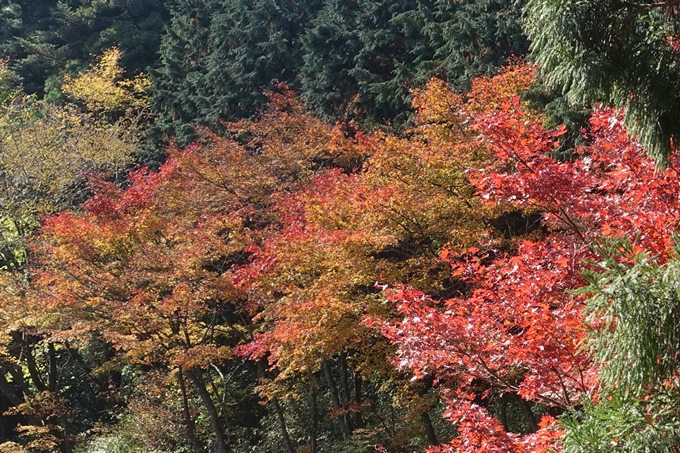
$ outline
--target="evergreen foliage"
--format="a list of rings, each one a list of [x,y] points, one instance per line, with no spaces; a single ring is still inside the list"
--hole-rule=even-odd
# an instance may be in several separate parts
[[[216,124],[218,120],[234,119],[251,113],[267,100],[263,90],[275,88],[279,82],[294,84],[297,70],[301,63],[300,36],[310,19],[319,8],[320,0],[260,0],[256,1],[236,0],[212,19],[210,41],[215,44],[206,61],[206,79],[202,87],[198,87],[198,91],[207,102],[199,111],[209,124]]]
[[[680,24],[671,1],[668,8],[661,8],[662,3],[610,0],[595,2],[583,0],[530,0],[525,7],[526,29],[535,61],[540,67],[544,82],[550,87],[561,90],[570,103],[581,105],[603,102],[625,109],[625,121],[632,135],[637,137],[648,153],[662,165],[668,164],[668,157],[680,138],[680,78],[678,74],[679,55],[678,36]]]
[[[680,440],[680,429],[678,422],[680,389],[678,383],[680,344],[680,262],[676,257],[660,265],[644,254],[635,255],[631,264],[632,246],[627,240],[611,241],[600,250],[605,258],[595,271],[586,274],[590,284],[578,291],[591,296],[587,303],[586,318],[593,328],[589,347],[595,359],[601,366],[599,377],[601,387],[598,404],[587,403],[583,414],[575,414],[566,419],[565,452],[674,452]]]
[[[434,75],[445,80],[452,82],[459,88],[468,89],[473,78],[481,74],[492,75],[512,57],[520,57],[526,54],[529,45],[521,29],[521,10],[524,0],[465,0],[457,2],[451,2],[444,0],[437,0],[434,15],[436,21],[428,26],[428,35],[434,44],[437,60],[441,61],[441,65]]]
[[[468,89],[473,76],[493,73],[512,56],[521,56],[527,51],[527,43],[520,30],[520,8],[518,2],[504,0],[466,1],[459,2],[416,0],[407,0],[396,2],[365,0],[350,2],[332,0],[325,3],[323,8],[303,37],[302,93],[316,112],[330,119],[353,119],[381,123],[392,122],[401,123],[409,117],[412,90],[421,87],[432,77],[437,77],[452,83],[459,89]]]
[[[218,130],[222,129],[221,122],[251,116],[266,100],[265,90],[275,89],[281,82],[296,85],[296,69],[301,65],[299,36],[319,6],[319,0],[284,1],[266,0],[225,2],[210,0],[177,0],[172,8],[172,22],[162,39],[161,50],[161,66],[153,75],[152,103],[157,119],[148,134],[153,143],[160,144],[167,138],[175,138],[182,147],[188,145],[196,136],[195,125],[202,125]],[[165,158],[161,147],[147,151],[141,159],[146,164],[157,165]]]
[[[207,0],[177,0],[172,9],[173,18],[161,44],[161,66],[155,75],[152,91],[153,107],[159,119],[149,133],[152,142],[159,143],[165,138],[176,138],[181,145],[187,145],[195,136],[194,124],[204,125],[219,130],[221,121],[253,116],[267,99],[262,91],[274,89],[282,82],[299,91],[316,113],[330,120],[354,120],[363,125],[395,123],[403,124],[410,114],[411,89],[422,87],[434,75],[465,89],[474,75],[493,72],[513,55],[522,56],[528,47],[520,29],[520,3],[508,0],[493,0],[456,2],[423,0],[360,0],[349,2],[334,0],[269,0],[222,2]],[[154,159],[162,159],[161,152]]]
[[[329,1],[303,37],[304,63],[301,69],[303,94],[316,111],[329,118],[354,117],[380,123],[385,123],[406,115],[410,101],[410,88],[415,88],[415,71],[418,60],[428,61],[433,57],[434,51],[423,34],[424,21],[418,9],[420,2],[407,0],[398,2],[365,0],[355,2]]]
[[[93,55],[99,55],[106,49],[116,45],[123,53],[121,64],[127,71],[128,76],[137,73],[154,64],[164,24],[169,19],[164,0],[120,0],[113,2],[104,2],[93,0],[74,0],[68,1],[46,0],[3,0],[0,4],[0,56],[10,59],[12,67],[22,79],[26,92],[40,94],[52,91],[51,95],[56,97],[59,85],[56,80],[64,70],[70,71],[87,67]]]
[[[182,145],[187,145],[195,136],[191,123],[199,123],[199,112],[201,101],[197,95],[196,86],[205,77],[206,67],[205,60],[209,50],[210,19],[214,11],[214,2],[199,0],[177,0],[171,9],[172,19],[170,24],[162,38],[160,48],[160,66],[157,71],[151,73],[152,88],[151,93],[152,108],[157,119],[147,132],[151,142],[160,144],[166,134],[174,137]],[[146,150],[140,157],[141,162],[157,167],[165,158],[165,151],[160,147]]]

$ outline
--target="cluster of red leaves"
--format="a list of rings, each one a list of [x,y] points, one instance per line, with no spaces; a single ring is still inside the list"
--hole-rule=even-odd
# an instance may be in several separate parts
[[[253,262],[239,268],[234,278],[240,287],[248,288],[258,320],[268,322],[265,331],[257,335],[255,342],[242,348],[240,353],[253,358],[268,356],[271,364],[281,371],[288,369],[298,373],[344,350],[361,348],[367,334],[359,317],[373,298],[357,293],[357,288],[371,286],[378,278],[388,282],[409,281],[423,287],[432,287],[434,268],[442,264],[432,238],[455,247],[474,245],[487,235],[482,220],[492,211],[484,207],[468,183],[465,169],[486,160],[489,152],[476,139],[478,132],[468,126],[463,106],[478,112],[485,112],[504,101],[508,102],[520,87],[528,86],[534,70],[525,66],[511,68],[493,84],[486,79],[479,81],[467,100],[457,95],[442,82],[432,81],[425,90],[417,94],[414,104],[419,110],[415,126],[404,139],[378,133],[369,137],[360,133],[352,140],[345,140],[343,155],[364,155],[364,164],[349,175],[337,169],[322,172],[306,187],[294,194],[284,194],[276,198],[282,229],[268,236],[259,247],[253,248]],[[397,261],[379,258],[386,250],[403,254]]]
[[[622,235],[637,236],[638,245],[665,260],[671,248],[671,232],[677,229],[679,218],[677,191],[680,181],[676,171],[677,157],[667,170],[659,171],[655,162],[647,157],[637,143],[628,139],[619,115],[612,110],[600,109],[594,112],[590,121],[589,144],[575,149],[576,160],[559,162],[549,155],[561,131],[546,131],[536,122],[527,122],[515,100],[516,105],[476,118],[476,125],[499,156],[499,165],[511,164],[511,171],[474,172],[473,178],[483,197],[493,203],[505,202],[544,213],[544,224],[553,231],[567,230],[585,240]]]
[[[458,407],[454,413],[450,409],[445,415],[451,422],[456,424],[459,435],[448,444],[430,449],[430,453],[518,453],[528,451],[540,453],[547,453],[559,448],[556,442],[561,435],[561,431],[555,427],[555,420],[549,416],[545,416],[539,424],[540,430],[530,435],[524,436],[506,432],[500,422],[481,407],[472,402],[463,400],[448,401],[449,408],[454,404]]]
[[[579,347],[585,330],[580,317],[583,302],[567,292],[584,284],[580,275],[587,261],[598,257],[588,246],[602,237],[629,236],[637,250],[647,250],[661,262],[672,253],[672,234],[680,225],[680,179],[673,167],[661,172],[638,144],[628,138],[616,111],[601,109],[592,113],[587,145],[576,149],[574,160],[558,161],[551,154],[563,130],[548,130],[529,116],[516,97],[512,102],[501,104],[497,110],[476,114],[470,121],[480,133],[479,138],[498,158],[488,168],[469,168],[468,173],[480,196],[489,204],[514,206],[526,213],[541,213],[543,233],[539,239],[521,241],[514,251],[504,252],[490,248],[442,252],[442,256],[452,264],[454,273],[473,287],[471,293],[439,303],[406,286],[390,290],[388,297],[404,317],[397,323],[368,319],[398,348],[395,361],[400,368],[412,370],[416,379],[434,375],[440,382],[456,383],[448,404],[448,415],[456,424],[460,435],[451,444],[433,451],[458,452],[500,452],[541,451],[553,447],[559,433],[547,418],[537,433],[527,436],[505,433],[501,425],[485,409],[471,402],[477,395],[472,389],[472,383],[486,382],[488,394],[510,392],[547,407],[570,408],[583,398],[597,395],[597,371]]]
[[[55,335],[76,336],[76,327],[98,330],[135,360],[200,369],[231,358],[231,348],[225,345],[236,343],[246,333],[223,321],[229,310],[242,302],[243,294],[232,282],[230,267],[250,250],[277,217],[271,208],[271,194],[296,190],[310,178],[318,161],[351,160],[356,156],[338,156],[334,146],[343,138],[321,121],[303,113],[301,104],[288,96],[280,95],[273,98],[272,107],[257,123],[236,123],[229,125],[236,135],[245,135],[241,141],[225,139],[204,131],[201,141],[184,150],[170,150],[170,157],[157,173],[141,170],[130,175],[128,187],[122,188],[104,181],[93,181],[95,194],[78,213],[65,212],[45,219],[41,234],[33,243],[38,266],[35,273],[36,298],[46,303],[46,308],[60,312],[63,323],[55,326]]]

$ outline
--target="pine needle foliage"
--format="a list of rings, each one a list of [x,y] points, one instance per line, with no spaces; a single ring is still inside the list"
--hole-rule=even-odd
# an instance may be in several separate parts
[[[586,320],[590,325],[596,327],[590,345],[596,360],[603,365],[600,374],[600,382],[606,388],[623,390],[635,397],[642,397],[654,386],[666,388],[668,379],[676,379],[680,371],[680,331],[677,327],[680,323],[680,260],[672,259],[663,265],[656,264],[649,256],[642,254],[635,255],[633,264],[622,263],[614,248],[630,253],[630,243],[618,241],[608,245],[606,258],[600,265],[601,272],[586,273],[586,277],[591,283],[579,292],[593,294],[587,303]]]
[[[366,123],[403,123],[409,118],[412,90],[420,88],[433,76],[451,83],[458,89],[467,90],[473,77],[481,74],[492,75],[511,57],[526,54],[528,45],[520,27],[521,3],[513,0],[464,0],[453,2],[446,0],[359,0],[352,2],[327,0],[302,37],[303,65],[300,69],[302,94],[316,113],[332,120],[362,120]]]
[[[654,395],[645,401],[628,398],[618,393],[611,395],[597,405],[589,404],[585,405],[585,413],[564,419],[566,430],[563,453],[603,453],[607,452],[628,453],[677,453],[677,446],[680,442],[680,426],[677,421],[679,395],[674,392]]]

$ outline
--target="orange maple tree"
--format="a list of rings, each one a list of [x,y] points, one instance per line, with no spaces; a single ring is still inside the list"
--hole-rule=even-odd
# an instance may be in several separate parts
[[[231,267],[246,260],[248,246],[258,242],[269,229],[276,229],[277,214],[270,208],[272,194],[292,190],[307,181],[319,162],[331,161],[338,155],[326,145],[334,140],[333,129],[303,113],[300,104],[285,95],[274,97],[271,109],[256,123],[236,123],[229,125],[237,139],[229,140],[204,132],[202,140],[185,150],[170,150],[170,157],[156,174],[143,169],[130,175],[129,187],[121,188],[100,178],[92,180],[94,195],[79,212],[63,212],[44,221],[40,234],[32,243],[35,273],[29,299],[51,315],[49,324],[42,327],[53,341],[74,341],[96,332],[124,354],[127,361],[164,371],[182,389],[187,435],[196,451],[200,451],[188,405],[186,380],[191,383],[210,421],[217,453],[229,451],[229,419],[223,415],[225,396],[213,382],[226,379],[220,369],[231,362],[233,346],[251,337],[246,313],[246,292],[232,284]]]
[[[441,82],[434,81],[416,96],[415,105],[420,109],[413,126],[402,138],[378,132],[371,135],[357,134],[353,141],[344,143],[365,157],[361,168],[348,172],[338,168],[322,172],[306,187],[294,194],[278,198],[283,226],[281,231],[268,237],[254,252],[253,261],[236,272],[237,283],[256,295],[255,318],[262,330],[252,343],[240,348],[240,353],[254,359],[267,358],[276,376],[273,384],[261,388],[266,392],[281,392],[293,378],[304,379],[321,370],[329,389],[336,388],[330,366],[336,362],[343,366],[349,360],[350,374],[368,379],[376,389],[387,384],[400,388],[394,401],[407,408],[402,432],[410,433],[415,423],[431,445],[440,443],[429,417],[431,384],[426,381],[411,383],[385,360],[391,348],[361,321],[365,314],[393,317],[394,313],[377,293],[376,284],[407,282],[423,291],[444,296],[460,291],[459,279],[451,277],[450,268],[439,256],[440,248],[464,249],[485,243],[504,244],[505,240],[498,230],[488,226],[490,221],[505,211],[505,207],[486,205],[469,182],[467,170],[490,164],[491,154],[487,146],[479,141],[480,131],[469,127],[469,117],[493,109],[494,103],[510,102],[520,86],[526,88],[532,79],[533,69],[523,66],[509,69],[492,84],[476,88],[467,99],[454,93]],[[361,401],[345,392],[334,399],[334,411],[340,414],[361,410]],[[359,425],[343,414],[338,420],[346,438]],[[397,445],[405,440],[396,432],[388,436],[390,443]],[[378,409],[364,406],[363,412],[375,415]]]

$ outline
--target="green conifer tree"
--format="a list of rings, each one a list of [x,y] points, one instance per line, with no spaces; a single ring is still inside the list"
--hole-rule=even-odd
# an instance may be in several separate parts
[[[675,453],[680,442],[679,400],[680,396],[679,376],[680,330],[680,262],[676,257],[663,264],[656,263],[650,256],[643,254],[636,255],[631,265],[632,248],[629,242],[620,240],[611,242],[600,250],[605,257],[596,270],[585,275],[591,284],[579,291],[590,296],[586,306],[586,319],[593,328],[588,346],[601,367],[599,378],[601,386],[596,403],[586,402],[582,410],[562,419],[565,426],[564,453],[639,453],[648,452]]]
[[[437,0],[433,16],[434,20],[427,29],[427,36],[436,50],[434,67],[436,76],[452,83],[460,89],[467,89],[472,79],[481,74],[491,75],[511,57],[521,57],[527,53],[529,44],[521,29],[522,25],[521,14],[523,0],[466,0],[455,2]]]
[[[161,42],[161,67],[153,74],[152,105],[158,120],[149,130],[149,137],[156,148],[148,150],[140,158],[145,164],[156,165],[163,160],[162,145],[169,139],[176,139],[181,146],[187,146],[196,136],[195,126],[200,125],[220,130],[222,121],[252,116],[266,101],[265,90],[274,88],[281,82],[296,85],[296,70],[301,64],[299,36],[318,8],[319,0],[284,1],[276,0],[238,0],[231,2],[211,0],[177,0],[172,10],[172,20]]]
[[[101,54],[105,49],[116,46],[124,53],[120,63],[126,68],[128,76],[138,73],[155,62],[163,28],[169,17],[164,0],[149,0],[142,2],[135,0],[119,0],[115,2],[104,2],[93,0],[0,0],[0,56],[10,59],[12,68],[22,79],[25,90],[29,93],[43,93],[60,85],[58,79],[63,71],[72,71],[86,68],[92,61],[92,56]]]
[[[297,70],[302,64],[300,37],[310,20],[318,11],[321,0],[237,0],[227,4],[223,11],[213,17],[210,37],[213,47],[206,61],[207,78],[199,90],[207,101],[201,110],[201,116],[212,124],[221,119],[232,119],[251,115],[266,102],[265,90],[274,88],[281,82],[295,86]]]
[[[626,109],[626,123],[632,135],[636,136],[650,155],[658,160],[661,165],[666,165],[669,153],[676,148],[680,134],[680,76],[677,69],[680,64],[680,20],[676,1],[665,2],[610,0],[596,2],[581,0],[529,0],[525,8],[526,27],[535,61],[539,64],[544,81],[548,86],[560,90],[572,104],[583,105],[599,102]]]
[[[510,0],[464,0],[453,4],[444,0],[358,0],[349,2],[337,0],[236,0],[229,2],[210,0],[176,0],[172,20],[161,46],[161,66],[153,80],[153,107],[159,121],[150,131],[151,141],[158,144],[167,138],[176,138],[183,147],[195,138],[194,126],[198,124],[220,130],[222,121],[251,116],[266,102],[265,90],[275,89],[280,81],[299,91],[314,111],[329,120],[351,120],[362,126],[392,123],[403,124],[408,117],[412,90],[421,87],[432,76],[446,79],[465,90],[474,74],[493,72],[512,55],[522,55],[527,47],[519,26],[519,5]],[[162,153],[156,152],[155,161],[162,159]]]
[[[385,1],[381,0],[359,0],[352,2],[329,0],[303,37],[304,63],[301,69],[303,94],[317,112],[331,119],[355,116],[373,122],[404,121],[408,116],[412,89],[422,86],[425,81],[434,76],[453,83],[460,89],[467,89],[472,78],[480,73],[491,74],[513,55],[520,56],[525,53],[528,45],[520,30],[520,4],[511,0],[467,0],[459,2],[420,0]]]
[[[164,160],[165,156],[162,144],[164,137],[173,137],[182,145],[187,145],[196,137],[192,124],[198,122],[200,105],[203,101],[197,95],[196,85],[205,79],[207,69],[205,61],[209,51],[210,22],[216,3],[210,0],[177,0],[171,9],[172,19],[170,24],[162,38],[160,49],[160,67],[151,74],[152,87],[151,94],[152,107],[157,121],[147,130],[147,135],[155,146],[143,151],[138,159],[146,165],[157,166]]]

